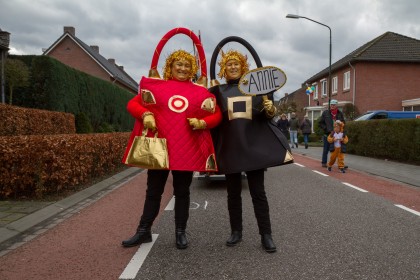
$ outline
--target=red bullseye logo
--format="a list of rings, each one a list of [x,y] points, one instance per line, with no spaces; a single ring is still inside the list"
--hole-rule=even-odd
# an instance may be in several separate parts
[[[173,111],[179,113],[184,112],[188,107],[188,101],[185,97],[177,95],[175,95],[171,97],[168,102],[168,107]]]

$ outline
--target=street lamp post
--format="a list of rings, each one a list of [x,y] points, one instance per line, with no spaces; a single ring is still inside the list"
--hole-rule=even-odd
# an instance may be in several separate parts
[[[328,107],[330,110],[331,94],[331,86],[332,88],[331,81],[331,65],[332,45],[332,33],[331,28],[327,25],[320,22],[314,20],[310,18],[298,15],[291,14],[287,14],[286,18],[298,19],[301,18],[311,21],[326,27],[329,29],[329,66],[328,85]]]

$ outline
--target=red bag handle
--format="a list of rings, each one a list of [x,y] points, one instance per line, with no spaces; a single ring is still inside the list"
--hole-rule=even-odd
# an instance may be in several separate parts
[[[186,28],[179,27],[171,30],[165,34],[158,44],[155,50],[152,60],[151,67],[149,73],[149,77],[160,78],[159,74],[157,70],[158,61],[162,50],[165,45],[169,40],[171,38],[175,35],[180,33],[189,36],[192,40],[198,51],[200,61],[201,69],[201,75],[197,81],[197,83],[203,85],[207,88],[207,70],[206,59],[204,49],[199,38],[198,38],[194,32]]]

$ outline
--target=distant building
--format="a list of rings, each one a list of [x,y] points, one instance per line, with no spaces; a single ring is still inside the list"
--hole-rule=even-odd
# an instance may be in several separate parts
[[[52,57],[69,66],[88,74],[113,83],[137,95],[138,86],[137,82],[130,77],[124,70],[123,66],[120,66],[115,63],[115,59],[111,58],[107,59],[100,54],[98,46],[89,46],[75,36],[75,27],[65,26],[63,34],[47,49],[44,51],[43,55]]]
[[[387,32],[365,44],[331,65],[331,79],[332,89],[331,98],[338,100],[340,109],[347,104],[354,104],[362,115],[365,111],[381,109],[388,110],[420,110],[420,40],[415,39],[391,32]],[[316,120],[328,106],[328,75],[329,71],[328,67],[305,81],[300,89],[294,93],[306,96],[306,100],[302,103],[302,99],[296,98],[297,108],[304,109],[312,120]],[[314,87],[314,92],[310,96],[305,93],[306,85]]]

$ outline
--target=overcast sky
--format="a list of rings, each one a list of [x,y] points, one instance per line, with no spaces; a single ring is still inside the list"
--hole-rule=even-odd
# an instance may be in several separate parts
[[[277,98],[297,90],[304,81],[328,66],[329,58],[329,33],[328,28],[305,19],[287,19],[286,14],[296,14],[307,17],[327,25],[332,29],[332,63],[338,60],[362,45],[388,31],[393,32],[420,40],[420,0],[412,0],[272,0],[122,0],[118,1],[100,0],[0,0],[0,29],[11,33],[10,46],[12,54],[29,54],[42,55],[42,49],[50,47],[63,33],[63,26],[73,26],[76,30],[76,36],[88,45],[97,45],[105,58],[115,58],[117,65],[122,65],[127,73],[138,82],[143,75],[147,76],[154,50],[162,36],[175,27],[184,27],[200,33],[206,56],[208,70],[213,50],[220,41],[229,36],[238,36],[249,42],[257,52],[264,66],[269,65],[279,67],[286,73],[287,82],[277,93]],[[158,69],[161,73],[164,58],[172,51],[181,48],[193,52],[191,40],[186,36],[181,34],[173,37],[165,47],[159,61]],[[228,43],[223,50],[242,48],[238,43]],[[251,68],[256,67],[253,59],[249,56]]]

